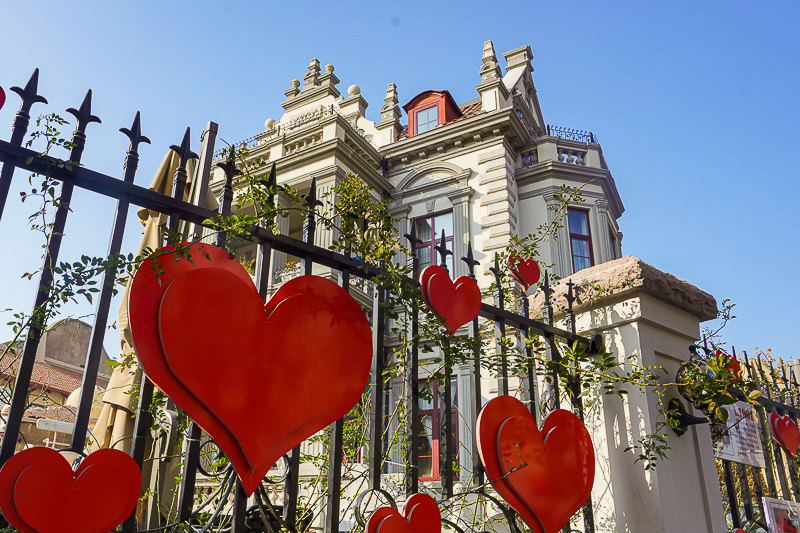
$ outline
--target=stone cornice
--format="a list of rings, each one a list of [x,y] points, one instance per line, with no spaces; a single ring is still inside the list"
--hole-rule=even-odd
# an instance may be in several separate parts
[[[464,203],[468,202],[475,192],[473,188],[468,186],[447,195],[448,199],[455,205],[460,203]]]
[[[519,187],[547,179],[570,180],[580,183],[592,182],[602,187],[612,212],[618,217],[622,215],[625,209],[620,197],[613,178],[608,170],[548,160],[536,164],[527,168],[517,169],[516,174],[517,182]]]
[[[603,263],[580,271],[552,285],[553,293],[551,300],[554,310],[565,309],[567,305],[566,296],[568,280],[573,282],[576,299],[574,308],[577,313],[590,306],[595,307],[604,305],[604,302],[617,301],[641,292],[668,303],[704,321],[717,317],[717,303],[713,296],[689,283],[656,268],[633,256],[626,256],[619,259]],[[544,303],[544,295],[540,291],[530,298],[531,310],[540,310]],[[603,289],[602,294],[597,294],[597,286]]]
[[[485,136],[494,136],[496,131],[500,136],[516,140],[511,144],[515,146],[527,142],[528,136],[526,129],[514,112],[512,108],[508,107],[482,114],[418,135],[382,147],[381,151],[392,165],[405,156],[410,159],[417,159],[419,152],[434,151],[441,145],[450,145],[455,142],[464,140],[471,141],[477,134],[481,139]]]

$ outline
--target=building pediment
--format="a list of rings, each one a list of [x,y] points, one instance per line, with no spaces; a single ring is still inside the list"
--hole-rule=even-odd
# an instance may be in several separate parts
[[[413,169],[400,180],[396,190],[403,196],[429,192],[435,190],[455,186],[465,186],[473,171],[469,167],[465,169],[456,164],[444,161],[436,161],[420,165]]]

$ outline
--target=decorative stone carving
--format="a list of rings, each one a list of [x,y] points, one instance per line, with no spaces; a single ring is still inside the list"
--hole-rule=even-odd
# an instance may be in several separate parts
[[[310,61],[308,68],[308,72],[304,75],[304,81],[303,90],[307,90],[309,87],[319,86],[319,75],[321,70],[319,61],[315,58]]]
[[[497,57],[491,40],[486,40],[484,46],[482,60],[483,64],[479,72],[481,76],[482,81],[488,81],[492,79],[498,79],[502,77],[502,73],[497,61]]]

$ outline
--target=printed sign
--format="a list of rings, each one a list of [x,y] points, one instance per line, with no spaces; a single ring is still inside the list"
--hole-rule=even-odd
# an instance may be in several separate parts
[[[718,458],[750,465],[762,468],[766,467],[762,446],[761,433],[761,428],[751,405],[745,402],[737,402],[724,408],[730,413],[722,439],[715,445],[715,456]]]
[[[762,499],[769,533],[800,533],[800,505],[796,502],[787,501],[764,497]]]

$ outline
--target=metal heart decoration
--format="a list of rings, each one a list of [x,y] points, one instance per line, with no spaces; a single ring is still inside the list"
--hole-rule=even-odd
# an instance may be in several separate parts
[[[539,265],[532,259],[523,260],[518,256],[512,253],[508,258],[509,273],[520,285],[523,289],[523,291],[527,291],[530,287],[539,281],[541,273]]]
[[[223,250],[203,244],[194,252],[192,261],[161,259],[160,285],[145,261],[133,280],[129,300],[129,321],[138,357],[147,375],[214,439],[230,459],[248,495],[253,493],[271,466],[287,451],[347,413],[358,401],[368,380],[372,353],[371,331],[363,310],[351,296],[334,282],[315,276],[301,276],[283,284],[265,306],[246,271]]]
[[[445,322],[450,335],[454,334],[459,327],[471,321],[479,315],[481,303],[481,293],[475,281],[467,276],[462,276],[452,282],[448,273],[443,267],[436,265],[429,265],[420,274],[420,285],[424,301],[431,310]]]
[[[141,473],[135,461],[125,453],[115,449],[103,449],[91,454],[83,460],[75,472],[67,460],[55,450],[44,447],[35,447],[23,451],[10,458],[0,471],[0,509],[9,523],[24,533],[61,533],[65,531],[80,533],[107,533],[124,521],[133,511],[139,498],[141,487]]]
[[[540,431],[530,413],[522,402],[510,396],[500,396],[488,402],[479,415],[477,423],[478,450],[481,461],[496,490],[521,517],[535,533],[557,533],[590,497],[594,479],[595,455],[591,439],[583,423],[573,414],[565,410],[556,410],[547,416]]]
[[[391,507],[380,507],[371,514],[365,526],[365,533],[441,533],[442,529],[441,516],[437,502],[427,494],[415,493],[407,499],[403,516],[395,509]]]
[[[787,415],[781,417],[777,412],[771,412],[769,418],[769,423],[773,437],[778,444],[790,455],[794,457],[800,444],[800,434],[794,421]]]

